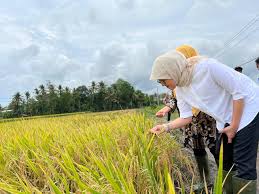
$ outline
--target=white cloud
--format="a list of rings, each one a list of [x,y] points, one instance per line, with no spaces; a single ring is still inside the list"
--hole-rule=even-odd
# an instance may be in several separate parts
[[[156,83],[149,81],[149,75],[154,58],[158,55],[181,44],[187,43],[197,48],[201,54],[211,56],[224,47],[224,42],[231,37],[252,18],[258,11],[259,1],[253,0],[250,4],[244,1],[222,0],[214,0],[210,1],[202,0],[159,0],[155,1],[143,0],[117,0],[103,1],[99,0],[93,1],[82,0],[78,1],[66,0],[50,0],[40,1],[26,0],[22,1],[17,0],[10,2],[6,1],[2,3],[0,10],[0,69],[0,86],[1,90],[0,97],[0,104],[2,98],[9,98],[14,92],[19,91],[31,90],[47,80],[71,86],[76,86],[80,84],[88,84],[91,80],[112,82],[121,77],[130,81],[137,87],[146,91],[150,91],[156,87]],[[219,58],[223,62],[233,67],[259,54],[259,44],[254,44],[258,38],[258,31],[230,50],[226,49],[225,54]],[[245,73],[255,78],[255,65],[251,62],[245,69]]]

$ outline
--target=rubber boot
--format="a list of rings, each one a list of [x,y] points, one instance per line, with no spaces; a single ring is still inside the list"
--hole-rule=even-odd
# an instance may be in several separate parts
[[[226,175],[228,174],[228,176],[227,177],[225,182],[223,186],[223,190],[224,192],[222,193],[227,194],[233,194],[233,186],[232,182],[233,183],[232,181],[233,177],[236,173],[236,171],[231,171],[229,174],[228,173],[229,172],[224,170],[223,171],[223,180],[225,179]]]
[[[247,184],[249,185],[247,186],[246,186],[242,192],[239,193],[242,194],[256,194],[256,185],[257,181],[255,180],[248,180],[244,179],[234,176],[233,177],[233,181],[232,179],[233,187],[233,194],[238,194],[241,189]]]
[[[197,164],[199,172],[200,177],[200,181],[203,182],[204,182],[204,176],[205,174],[205,179],[208,185],[209,184],[211,183],[209,169],[208,161],[208,157],[207,154],[203,156],[195,156],[195,157]],[[204,175],[203,173],[204,171]]]
[[[204,186],[205,188],[204,181],[204,174],[205,176],[206,183],[208,188],[212,187],[212,183],[210,179],[209,167],[208,162],[208,158],[207,154],[203,156],[195,156],[196,161],[197,163],[200,179],[200,184],[196,185],[194,185],[194,192],[196,193],[200,193],[205,191]]]

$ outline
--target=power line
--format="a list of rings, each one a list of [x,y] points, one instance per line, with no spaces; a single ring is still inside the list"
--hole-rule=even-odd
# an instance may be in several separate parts
[[[218,55],[222,53],[227,47],[231,45],[234,40],[240,36],[240,34],[242,34],[244,32],[256,23],[259,19],[258,16],[259,18],[259,14],[258,14],[244,26],[241,29],[241,30],[230,39],[225,42],[223,48],[218,51],[214,56],[214,57],[218,57]]]
[[[258,21],[258,18],[257,18],[259,15],[257,14],[254,18],[247,23],[242,29],[241,27],[241,30],[229,40],[227,41],[226,42],[224,46],[225,46],[235,39],[236,38],[244,31],[250,27],[252,25]]]
[[[218,51],[218,53],[214,56],[216,56],[224,50],[227,49],[225,48],[231,44],[231,42],[232,42],[243,32],[247,29],[249,28],[258,21],[258,18],[257,18],[259,15],[257,14],[254,18],[247,23],[241,30],[230,39],[227,41],[225,43],[222,49]]]
[[[256,58],[253,58],[239,65],[240,66],[244,66],[244,65],[256,60],[258,57],[254,57]]]
[[[236,47],[236,46],[246,39],[254,32],[259,30],[259,28],[258,28],[254,29],[254,30],[249,32],[245,37],[240,40],[235,44],[228,48],[229,49]],[[225,54],[227,52],[223,52],[220,54],[216,56],[219,57]]]
[[[225,47],[219,52],[215,55],[214,56],[215,58],[223,55],[227,50],[225,49],[229,49],[234,47],[244,40],[248,38],[252,32],[256,31],[259,29],[255,29],[249,32],[248,33],[245,37],[240,40],[235,44],[233,44],[235,45],[231,44],[235,42],[232,42],[228,45]]]

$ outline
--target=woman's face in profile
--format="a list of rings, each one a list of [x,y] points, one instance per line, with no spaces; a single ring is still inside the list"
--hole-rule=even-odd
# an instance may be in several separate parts
[[[167,87],[168,89],[173,90],[176,88],[176,84],[175,83],[172,79],[167,79],[169,80],[158,80],[158,84],[159,83],[163,86]]]

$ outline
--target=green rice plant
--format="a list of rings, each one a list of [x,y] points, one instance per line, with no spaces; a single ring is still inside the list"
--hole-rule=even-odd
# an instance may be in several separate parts
[[[223,142],[222,140],[220,148],[219,161],[218,173],[216,179],[214,186],[214,193],[217,194],[221,194],[223,193],[222,189],[223,191]]]

